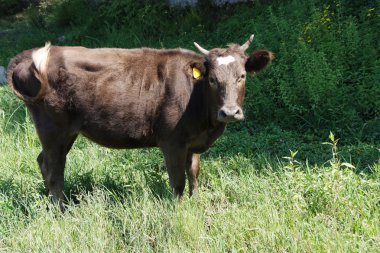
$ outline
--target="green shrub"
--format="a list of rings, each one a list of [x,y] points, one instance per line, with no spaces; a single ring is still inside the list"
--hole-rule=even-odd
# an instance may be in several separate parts
[[[11,0],[0,0],[0,17],[7,15],[15,14],[16,13],[26,7],[30,1]]]
[[[379,98],[380,94],[379,57],[379,46],[377,42],[377,37],[380,21],[378,14],[369,14],[374,8],[363,7],[352,14],[350,9],[345,9],[342,2],[336,1],[322,6],[318,1],[291,1],[269,7],[267,13],[257,18],[254,11],[250,21],[245,18],[244,23],[251,23],[250,27],[258,29],[258,42],[275,51],[277,57],[265,75],[249,83],[249,94],[247,98],[248,110],[251,118],[255,118],[258,123],[274,122],[285,128],[307,131],[311,130],[316,131],[333,129],[341,134],[352,135],[347,129],[359,129],[367,122],[377,120],[380,114]],[[368,139],[378,138],[376,134],[372,134]]]

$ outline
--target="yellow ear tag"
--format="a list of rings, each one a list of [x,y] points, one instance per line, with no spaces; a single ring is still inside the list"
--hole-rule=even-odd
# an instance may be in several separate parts
[[[196,80],[197,79],[201,76],[201,73],[199,69],[195,67],[193,67],[192,71],[193,69],[193,76]]]

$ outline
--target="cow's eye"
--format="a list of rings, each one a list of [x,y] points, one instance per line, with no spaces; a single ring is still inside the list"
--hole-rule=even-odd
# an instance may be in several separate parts
[[[216,82],[214,78],[210,77],[209,80],[210,86],[216,87],[214,86],[216,86]]]
[[[245,79],[246,75],[244,74],[243,74],[237,79],[237,83],[239,83]]]

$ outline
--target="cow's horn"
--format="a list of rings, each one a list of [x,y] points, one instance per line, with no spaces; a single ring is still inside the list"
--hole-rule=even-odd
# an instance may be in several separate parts
[[[254,35],[252,34],[246,43],[245,43],[240,47],[242,51],[243,50],[244,51],[248,49],[254,38]]]
[[[204,55],[207,56],[209,53],[209,51],[203,48],[198,44],[195,42],[194,43],[195,47]]]

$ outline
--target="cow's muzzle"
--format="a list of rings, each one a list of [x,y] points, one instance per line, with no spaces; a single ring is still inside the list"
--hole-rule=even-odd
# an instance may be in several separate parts
[[[224,106],[218,111],[217,120],[221,122],[228,123],[238,121],[240,121],[244,119],[244,115],[242,109],[238,106],[228,107]]]

